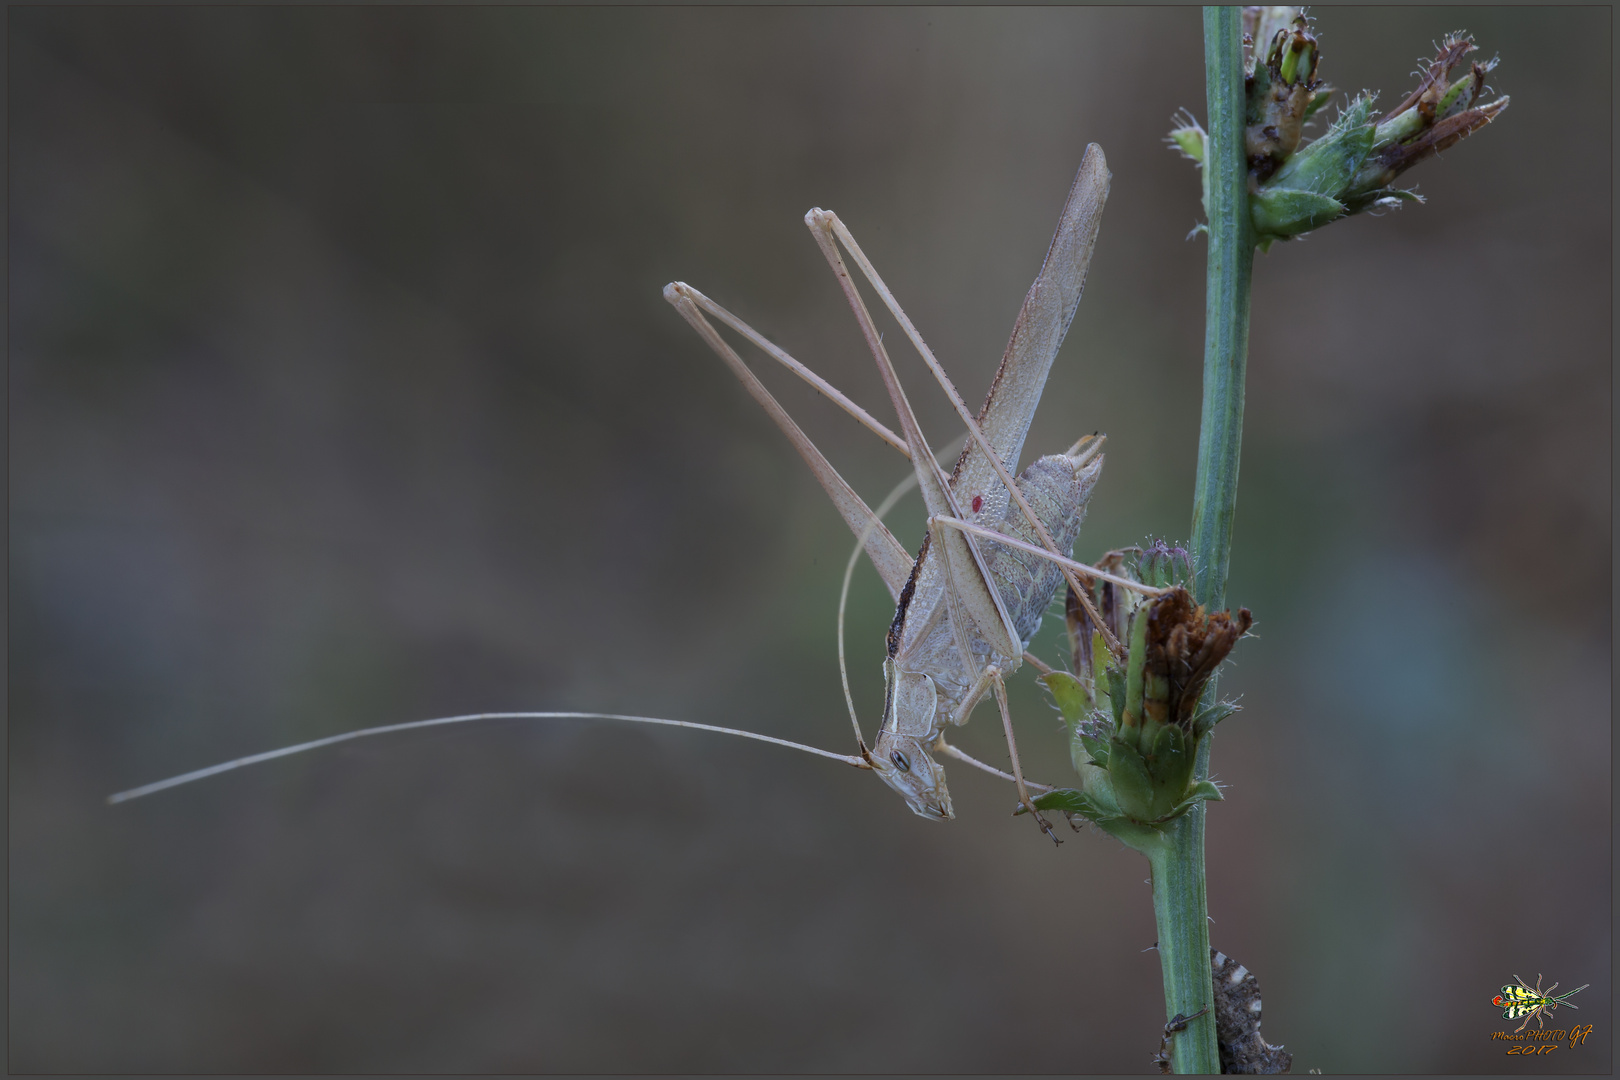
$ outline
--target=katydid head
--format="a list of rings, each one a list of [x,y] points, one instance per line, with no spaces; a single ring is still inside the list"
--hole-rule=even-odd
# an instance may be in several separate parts
[[[897,734],[885,730],[880,732],[870,754],[869,763],[880,778],[903,797],[914,813],[929,820],[940,821],[954,819],[954,814],[943,768],[929,754],[923,741],[913,736]]]
[[[873,770],[892,788],[903,796],[914,813],[930,820],[948,820],[954,817],[943,768],[928,754],[928,748],[938,738],[940,722],[937,717],[938,695],[933,679],[926,674],[902,670],[891,657],[884,662],[886,685],[884,717],[875,744],[867,759]]]

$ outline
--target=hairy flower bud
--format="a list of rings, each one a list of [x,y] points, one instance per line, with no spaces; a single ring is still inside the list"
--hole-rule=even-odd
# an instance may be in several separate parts
[[[1261,184],[1298,148],[1306,120],[1326,102],[1330,92],[1314,77],[1320,57],[1315,38],[1308,33],[1306,19],[1300,15],[1292,20],[1291,27],[1276,29],[1263,62],[1256,64],[1246,83],[1245,143],[1250,173]]]
[[[1468,73],[1448,83],[1451,71],[1478,48],[1468,36],[1453,35],[1446,38],[1436,58],[1428,66],[1417,89],[1377,122],[1369,155],[1344,196],[1351,213],[1375,203],[1397,176],[1416,164],[1448,148],[1493,120],[1510,103],[1506,96],[1483,105],[1478,103],[1488,89],[1485,78],[1500,62],[1495,58],[1485,63],[1470,62]]]
[[[1509,103],[1507,96],[1481,104],[1489,89],[1485,80],[1498,61],[1470,62],[1467,73],[1453,80],[1451,74],[1477,48],[1466,34],[1451,34],[1424,68],[1418,86],[1394,109],[1375,121],[1371,115],[1375,95],[1361,94],[1344,107],[1326,134],[1301,148],[1302,129],[1327,100],[1330,89],[1315,78],[1321,54],[1305,16],[1295,8],[1245,8],[1246,80],[1245,145],[1249,170],[1250,208],[1257,246],[1266,251],[1274,241],[1296,237],[1339,218],[1374,208],[1390,208],[1421,199],[1416,193],[1391,187],[1396,178],[1414,165],[1446,149],[1493,120]],[[1170,134],[1170,142],[1202,167],[1205,163],[1205,132],[1189,114]]]
[[[1147,546],[1138,551],[1135,578],[1145,584],[1158,588],[1191,585],[1194,579],[1191,557],[1185,548],[1179,545],[1172,545],[1163,540],[1150,540]]]

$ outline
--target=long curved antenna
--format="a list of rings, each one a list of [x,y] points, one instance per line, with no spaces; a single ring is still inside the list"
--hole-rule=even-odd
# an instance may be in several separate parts
[[[868,533],[875,528],[903,496],[917,486],[918,481],[914,471],[900,482],[877,507],[870,522],[859,536],[846,568],[841,588],[837,624],[837,636],[840,676],[846,703],[859,746],[864,758],[867,748],[859,723],[848,679],[845,648],[845,614],[853,572],[866,545]],[[962,437],[943,447],[938,456],[949,460],[950,456],[958,454],[967,437],[965,432]]]
[[[607,719],[677,727],[729,734],[787,747],[842,762],[858,768],[871,768],[861,757],[843,755],[787,740],[752,732],[692,722],[648,717],[587,712],[501,712],[472,714],[387,725],[357,730],[232,760],[110,795],[106,801],[110,806],[239,768],[355,739],[409,730],[486,720],[513,719]]]
[[[900,482],[875,509],[873,519],[858,538],[847,564],[842,583],[839,602],[837,622],[838,657],[841,683],[849,714],[863,758],[867,755],[867,747],[859,724],[847,673],[845,642],[845,620],[848,596],[854,570],[865,549],[867,535],[908,491],[917,485],[916,477],[913,473]]]

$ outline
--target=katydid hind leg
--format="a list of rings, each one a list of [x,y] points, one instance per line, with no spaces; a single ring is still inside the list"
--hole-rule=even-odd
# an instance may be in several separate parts
[[[835,273],[858,322],[901,423],[929,515],[963,516],[952,498],[945,475],[936,463],[870,314],[840,254],[834,238],[836,215],[814,208],[806,216],[806,223]],[[960,534],[939,534],[933,549],[940,553],[958,590],[955,594],[992,647],[1002,655],[1015,658],[1021,653],[1010,617],[990,581],[983,557],[970,539]]]
[[[680,283],[673,283],[665,288],[665,298],[672,304],[722,360],[787,437],[805,461],[855,535],[864,537],[865,550],[892,596],[897,599],[911,571],[913,559],[837,471],[746,364],[705,318],[693,296],[697,292]]]
[[[904,455],[909,456],[910,450],[904,440],[878,421],[840,391],[745,322],[685,282],[676,282],[665,288],[667,300],[672,289],[677,297],[684,297],[728,326],[803,380]],[[672,304],[679,306],[678,300],[671,300]]]

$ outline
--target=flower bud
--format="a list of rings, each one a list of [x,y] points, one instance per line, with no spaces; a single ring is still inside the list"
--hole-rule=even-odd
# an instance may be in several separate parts
[[[1477,104],[1488,88],[1484,78],[1500,62],[1495,58],[1485,63],[1470,62],[1468,74],[1448,83],[1450,72],[1478,47],[1467,36],[1449,35],[1423,75],[1419,86],[1398,106],[1377,122],[1369,155],[1343,197],[1351,214],[1379,201],[1396,177],[1422,160],[1435,155],[1492,121],[1511,101],[1505,96],[1483,105]]]
[[[1257,67],[1266,57],[1266,50],[1274,39],[1278,31],[1287,29],[1303,14],[1300,8],[1292,6],[1250,6],[1242,8],[1243,47],[1246,77],[1253,76]],[[1261,47],[1260,54],[1256,55],[1256,45]]]
[[[1276,29],[1263,62],[1256,63],[1246,82],[1245,142],[1250,172],[1255,181],[1263,184],[1298,147],[1306,119],[1326,102],[1329,93],[1315,77],[1319,54],[1315,38],[1309,34],[1307,21],[1301,14],[1291,20],[1291,26]]]
[[[1214,671],[1253,623],[1249,612],[1207,614],[1184,588],[1178,586],[1144,606],[1133,623],[1130,656],[1123,680],[1109,679],[1109,689],[1116,697],[1122,689],[1124,699],[1107,757],[1113,793],[1123,815],[1141,823],[1159,823],[1183,814],[1197,798],[1210,796],[1193,783],[1196,743],[1215,722],[1198,711],[1198,700]]]
[[[1065,594],[1065,615],[1072,655],[1072,671],[1089,685],[1092,679],[1095,659],[1108,657],[1108,650],[1103,638],[1070,586]],[[1098,581],[1092,591],[1092,598],[1099,615],[1116,641],[1124,641],[1129,635],[1130,618],[1141,601],[1140,594],[1109,581]],[[1143,549],[1135,546],[1109,552],[1095,564],[1098,569],[1129,580],[1141,581],[1138,563]]]
[[[1190,556],[1186,549],[1178,545],[1173,546],[1162,540],[1150,540],[1147,547],[1138,550],[1136,579],[1145,584],[1158,588],[1190,585],[1194,579]]]

